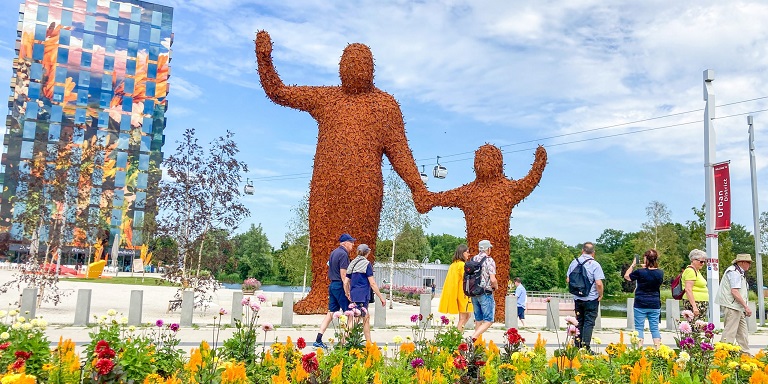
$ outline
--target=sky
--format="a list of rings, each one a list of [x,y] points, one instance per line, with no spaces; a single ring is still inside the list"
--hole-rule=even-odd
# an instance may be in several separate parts
[[[666,204],[674,223],[696,219],[691,208],[704,204],[703,70],[714,69],[716,161],[731,161],[733,222],[753,228],[747,114],[754,115],[758,192],[768,180],[768,20],[768,3],[761,1],[647,1],[637,2],[594,0],[552,1],[385,1],[155,0],[160,4],[174,7],[174,35],[164,154],[171,155],[186,128],[195,128],[201,141],[208,142],[230,130],[234,133],[256,191],[242,200],[252,213],[237,229],[238,233],[260,223],[274,248],[282,244],[292,212],[308,189],[317,137],[317,123],[306,113],[272,104],[259,85],[253,42],[257,30],[268,30],[273,40],[275,66],[286,84],[339,85],[338,62],[345,45],[357,42],[369,45],[376,61],[375,84],[395,97],[401,105],[410,146],[418,165],[430,174],[438,155],[449,174],[444,180],[430,178],[427,184],[431,192],[451,189],[474,180],[472,152],[487,142],[503,149],[506,175],[514,180],[527,174],[538,143],[547,148],[549,160],[539,187],[512,211],[511,234],[559,239],[570,245],[596,240],[606,228],[632,232],[640,230],[649,204],[654,200]],[[20,0],[3,0],[0,6],[0,79],[10,80]],[[460,210],[436,208],[430,212],[427,233],[465,235],[465,222]],[[768,212],[768,195],[759,196],[759,207]]]

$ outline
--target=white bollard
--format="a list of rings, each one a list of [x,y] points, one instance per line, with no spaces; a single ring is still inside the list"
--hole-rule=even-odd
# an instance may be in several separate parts
[[[283,327],[293,327],[293,318],[294,310],[293,312],[294,302],[294,294],[291,292],[284,292],[283,297],[281,325]]]
[[[627,301],[627,327],[625,327],[629,330],[634,330],[634,298],[628,298]]]
[[[675,299],[666,299],[666,329],[669,331],[676,331],[677,327],[677,322],[679,322],[680,316],[680,308],[679,301]]]
[[[518,328],[517,305],[517,298],[512,295],[506,295],[505,298],[505,326],[507,329],[512,328]]]
[[[753,334],[756,333],[757,329],[756,314],[757,310],[756,309],[755,303],[751,302],[747,303],[752,311],[752,315],[751,316],[747,318],[747,322],[748,332],[749,334]]]
[[[234,291],[233,294],[232,306],[231,315],[231,325],[234,326],[236,325],[236,321],[242,321],[243,312],[243,308],[242,301],[244,296],[242,291]]]
[[[386,313],[387,309],[386,305],[382,305],[379,299],[375,297],[374,302],[374,328],[386,328]]]

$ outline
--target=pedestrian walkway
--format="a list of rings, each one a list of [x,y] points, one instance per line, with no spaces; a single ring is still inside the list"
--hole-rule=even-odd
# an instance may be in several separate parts
[[[72,327],[78,289],[92,289],[91,315],[105,315],[110,308],[127,317],[131,290],[144,290],[142,322],[153,325],[158,318],[167,323],[180,323],[180,311],[167,312],[169,300],[173,299],[177,288],[158,286],[120,285],[80,282],[69,282],[62,278],[59,287],[69,293],[57,307],[47,303],[37,310],[36,314],[42,316],[50,324],[46,331],[51,341],[58,341],[60,336],[71,339],[79,345],[89,342],[90,327]],[[289,336],[294,340],[301,336],[309,341],[313,340],[324,315],[294,315],[292,327],[280,327],[282,309],[279,305],[283,294],[278,292],[263,292],[268,300],[259,312],[259,324],[269,323],[275,326],[277,330],[267,333],[266,344],[276,341],[282,342]],[[186,349],[197,346],[203,340],[214,342],[214,316],[218,316],[220,307],[231,313],[234,290],[221,289],[215,292],[208,310],[195,310],[192,327],[182,328],[177,335],[181,341],[181,347]],[[396,335],[405,338],[412,334],[411,316],[419,313],[419,307],[394,302],[393,308],[387,310],[387,327],[373,330],[372,337],[379,345],[392,345]],[[539,333],[546,340],[549,348],[554,349],[565,340],[564,332],[557,333],[545,330],[546,320],[544,315],[531,314],[526,316],[526,327],[519,329],[527,344],[533,345]],[[602,346],[619,341],[621,331],[626,331],[627,320],[623,318],[608,318],[602,317],[602,328],[593,334],[602,341]],[[768,346],[768,328],[758,327],[757,333],[750,335],[750,345],[754,351]],[[485,335],[485,340],[492,340],[501,346],[504,341],[504,323],[496,323]],[[230,326],[231,318],[227,313],[222,320],[223,325],[218,338],[220,344],[232,335],[234,327]],[[19,292],[8,292],[0,296],[0,303],[12,303],[18,300]],[[674,345],[675,332],[662,331],[662,342],[670,346]],[[439,297],[431,301],[432,311],[438,319],[440,315],[437,311]],[[0,281],[8,281],[11,271],[0,271]],[[326,331],[325,340],[334,337],[333,326]],[[561,312],[560,327],[565,325],[563,317],[572,313]],[[646,344],[651,345],[650,333],[646,331]],[[375,315],[375,309],[371,309],[372,319]],[[432,337],[433,331],[428,331],[428,337]],[[258,339],[264,341],[263,332]],[[467,330],[464,335],[468,336],[472,333]],[[625,342],[629,343],[629,337],[625,337]]]

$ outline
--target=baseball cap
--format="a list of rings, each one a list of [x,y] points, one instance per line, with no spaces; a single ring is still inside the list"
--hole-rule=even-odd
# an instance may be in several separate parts
[[[370,251],[370,247],[366,244],[361,244],[357,247],[357,251],[360,252],[366,252]]]
[[[339,240],[340,244],[342,242],[350,241],[353,242],[357,239],[355,239],[350,235],[346,233],[345,233],[340,236]]]
[[[488,240],[481,240],[478,245],[479,250],[486,250],[492,247],[492,245],[490,241]]]

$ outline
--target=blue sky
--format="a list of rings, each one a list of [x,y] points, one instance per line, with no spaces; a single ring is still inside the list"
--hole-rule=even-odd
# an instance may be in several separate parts
[[[337,85],[340,53],[348,43],[359,42],[370,45],[376,61],[376,86],[394,95],[402,105],[409,141],[419,167],[433,168],[437,155],[449,170],[447,179],[428,181],[432,192],[450,189],[473,180],[472,151],[486,142],[504,147],[506,175],[515,179],[527,174],[537,143],[546,146],[550,160],[539,187],[513,211],[513,234],[556,238],[572,244],[595,239],[607,228],[636,232],[646,219],[645,208],[654,199],[667,205],[676,223],[694,219],[691,209],[704,203],[702,71],[714,69],[717,100],[717,160],[731,160],[733,221],[753,228],[746,114],[768,108],[768,6],[760,1],[501,1],[355,1],[155,0],[174,9],[174,34],[165,153],[170,154],[185,128],[194,127],[205,142],[229,130],[234,131],[257,192],[243,199],[253,214],[239,229],[261,222],[273,246],[280,247],[291,212],[308,187],[317,133],[316,123],[305,113],[271,104],[259,85],[253,46],[256,30],[266,29],[273,37],[275,65],[286,84]],[[10,80],[19,0],[4,0],[0,9],[0,79]],[[438,208],[429,213],[431,223],[426,232],[465,236],[462,212]],[[756,112],[755,119],[759,186],[768,182],[768,112]],[[768,198],[760,196],[761,210],[768,210]]]

